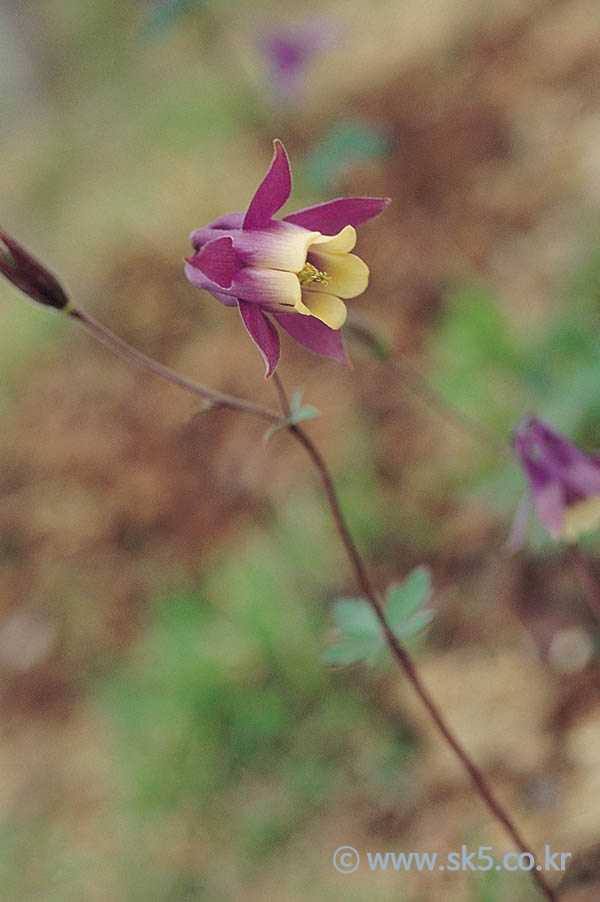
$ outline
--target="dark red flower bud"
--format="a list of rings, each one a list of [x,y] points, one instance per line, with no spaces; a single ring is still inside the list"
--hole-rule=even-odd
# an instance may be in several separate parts
[[[52,307],[58,310],[64,310],[69,304],[69,300],[64,290],[56,278],[34,257],[13,238],[0,227],[0,273],[33,300],[43,305]]]

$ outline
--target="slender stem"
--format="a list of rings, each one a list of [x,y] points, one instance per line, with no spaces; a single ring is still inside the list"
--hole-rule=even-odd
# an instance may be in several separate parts
[[[392,366],[400,372],[406,386],[419,398],[448,422],[482,443],[497,454],[507,457],[511,456],[509,446],[492,431],[457,408],[444,399],[409,361],[406,357],[402,356],[390,362]]]
[[[482,773],[472,761],[450,729],[420,678],[410,656],[388,625],[381,600],[374,588],[342,513],[332,479],[324,459],[312,441],[299,426],[292,424],[287,427],[296,439],[305,449],[318,471],[337,530],[360,587],[378,617],[391,651],[426,708],[441,735],[469,774],[475,788],[494,817],[500,822],[522,852],[533,856],[511,819],[494,796]],[[280,379],[275,378],[275,385],[284,414],[283,418],[273,411],[242,399],[214,391],[187,379],[133,348],[80,309],[71,307],[67,313],[103,344],[128,362],[151,372],[186,390],[202,397],[214,405],[248,412],[274,423],[284,425],[289,416],[289,403]],[[532,874],[548,901],[557,902],[557,897],[542,875],[534,866]]]
[[[200,396],[216,407],[224,407],[253,414],[272,423],[281,424],[285,421],[274,411],[246,400],[213,390],[184,377],[132,347],[82,310],[74,307],[68,310],[68,315],[78,322],[99,341],[127,362],[161,377],[187,391]]]
[[[570,552],[581,580],[587,591],[587,598],[589,607],[600,626],[600,583],[588,556],[578,544],[575,543],[570,546]]]
[[[332,479],[325,461],[317,447],[298,425],[289,425],[288,429],[304,448],[318,471],[336,528],[361,590],[373,609],[380,623],[390,650],[425,707],[443,739],[452,750],[468,774],[477,792],[494,818],[500,823],[522,853],[526,853],[536,860],[520,832],[493,793],[482,772],[472,760],[451,729],[421,679],[410,655],[394,634],[387,621],[381,599],[374,588],[343,515]],[[548,900],[555,902],[558,897],[534,864],[531,874]],[[275,384],[284,410],[287,399],[279,378]]]
[[[283,415],[287,419],[289,419],[291,415],[291,409],[282,381],[277,371],[275,371],[271,378],[277,392],[279,401]]]

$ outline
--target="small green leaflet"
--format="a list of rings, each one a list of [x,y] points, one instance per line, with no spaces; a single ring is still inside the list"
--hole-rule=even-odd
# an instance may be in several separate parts
[[[430,599],[432,593],[431,576],[430,569],[424,566],[419,566],[412,571],[403,582],[391,584],[387,589],[385,598],[386,604],[385,610],[388,622],[393,632],[400,638],[413,636],[430,623],[433,616],[431,612],[423,612],[417,614],[418,609]]]
[[[280,430],[307,420],[320,416],[320,411],[313,406],[309,405],[302,406],[302,401],[303,389],[295,390],[289,402],[290,412],[290,417],[283,423],[272,426],[266,432],[263,440],[265,445],[269,442],[274,435]]]
[[[369,603],[364,598],[340,598],[333,603],[333,617],[337,638],[322,654],[322,661],[327,665],[341,667],[363,662],[374,666],[383,658],[387,650],[387,644],[377,617]],[[411,638],[424,630],[433,619],[433,612],[419,609],[430,600],[432,590],[430,569],[421,565],[412,571],[403,582],[391,584],[385,593],[385,614],[390,627],[398,639],[402,641]]]
[[[289,423],[294,424],[305,420],[312,419],[320,415],[320,411],[312,405],[302,405],[303,389],[298,389],[293,394],[290,400],[290,407],[291,415],[289,419]]]

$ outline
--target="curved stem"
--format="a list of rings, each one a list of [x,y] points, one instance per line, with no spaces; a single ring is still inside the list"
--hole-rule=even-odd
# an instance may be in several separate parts
[[[283,384],[277,371],[275,371],[271,378],[276,390],[284,418],[289,419],[291,415],[291,409]]]
[[[200,396],[216,407],[224,407],[250,413],[275,424],[281,424],[285,421],[276,412],[246,400],[213,390],[184,377],[132,347],[82,310],[73,306],[66,313],[78,322],[99,341],[123,359],[136,366],[151,372],[187,391]]]
[[[381,599],[374,587],[343,515],[332,479],[325,461],[317,447],[298,425],[288,425],[288,429],[309,455],[319,474],[336,528],[360,588],[378,618],[391,652],[423,704],[444,741],[452,750],[469,776],[475,789],[492,815],[501,825],[514,842],[521,853],[528,853],[535,862],[535,857],[509,815],[495,796],[482,772],[473,761],[447,723],[423,682],[409,653],[393,632],[388,624]],[[556,902],[558,897],[535,864],[530,873],[549,902]],[[279,396],[285,398],[285,404],[290,408],[279,377],[275,383]]]
[[[312,441],[299,426],[287,424],[287,428],[305,449],[319,473],[334,522],[359,586],[379,619],[390,650],[424,705],[444,740],[453,751],[469,775],[476,790],[494,817],[512,838],[520,852],[533,855],[508,815],[493,794],[482,773],[472,761],[450,729],[422,681],[410,656],[388,625],[381,600],[370,580],[368,573],[343,516],[332,479],[324,459]],[[251,413],[278,425],[285,425],[289,415],[289,403],[280,379],[273,376],[284,416],[248,401],[209,389],[182,376],[132,347],[79,308],[72,307],[65,311],[99,341],[126,361],[149,371],[186,390],[202,397],[212,404]],[[535,866],[531,872],[548,901],[557,902],[557,897]]]

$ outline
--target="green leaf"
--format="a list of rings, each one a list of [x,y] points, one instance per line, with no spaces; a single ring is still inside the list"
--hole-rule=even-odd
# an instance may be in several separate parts
[[[431,577],[430,570],[424,566],[419,566],[412,571],[403,582],[390,585],[386,593],[386,614],[391,628],[398,634],[413,616],[420,607],[428,601],[432,593]]]
[[[300,388],[295,390],[290,399],[289,405],[291,413],[293,414],[301,408],[302,404],[302,400],[304,389]]]
[[[349,599],[341,598],[334,603],[333,610],[334,622],[340,634],[344,638],[376,639],[383,641],[381,627],[374,612],[365,599]]]
[[[363,598],[343,598],[336,600],[333,606],[333,619],[339,638],[322,653],[321,659],[326,665],[342,667],[364,662],[373,666],[384,656],[386,645],[378,619],[369,605]]]
[[[333,603],[333,620],[338,635],[333,644],[322,653],[321,659],[325,665],[342,667],[364,662],[372,666],[378,663],[388,650],[387,645],[378,617],[369,603],[363,598],[340,598]],[[434,615],[429,611],[418,612],[419,607],[428,601],[432,591],[430,570],[422,566],[414,569],[402,583],[392,584],[386,592],[386,617],[393,632],[402,641],[418,634],[428,626]]]
[[[320,416],[320,412],[316,407],[309,405],[302,406],[301,404],[303,389],[298,389],[293,394],[289,402],[290,412],[290,417],[283,422],[270,427],[265,433],[262,440],[265,446],[279,430],[285,429],[292,425],[315,418]]]
[[[402,641],[412,637],[423,631],[431,622],[433,618],[433,611],[423,611],[417,613],[420,607],[428,602],[432,594],[431,575],[429,568],[420,565],[412,571],[402,583],[391,584],[386,593],[386,615],[390,626],[395,635]]]
[[[294,424],[320,416],[320,411],[313,406],[306,405],[293,412],[288,421],[290,424]]]
[[[290,415],[288,423],[293,424],[306,420],[314,418],[320,415],[320,411],[315,407],[310,405],[302,405],[303,389],[301,388],[295,391],[291,397],[289,404],[290,410]]]
[[[399,639],[404,640],[415,636],[426,629],[433,620],[434,614],[432,611],[425,611],[411,619],[409,623],[402,627],[393,629],[395,634]]]

